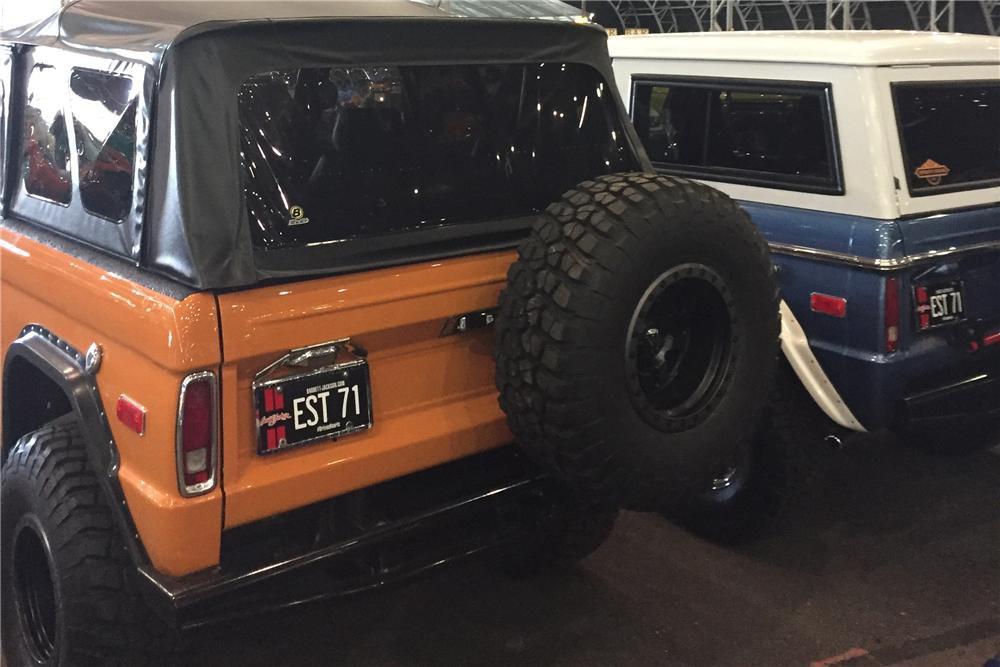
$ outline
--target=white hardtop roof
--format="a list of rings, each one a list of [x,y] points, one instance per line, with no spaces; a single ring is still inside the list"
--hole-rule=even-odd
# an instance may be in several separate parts
[[[613,58],[692,60],[718,60],[809,63],[862,66],[878,66],[934,64],[996,63],[1000,74],[1000,37],[977,35],[907,31],[738,31],[615,36],[609,39],[609,50]]]

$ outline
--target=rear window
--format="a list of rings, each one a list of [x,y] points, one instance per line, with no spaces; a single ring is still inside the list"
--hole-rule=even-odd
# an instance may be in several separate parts
[[[897,83],[892,86],[893,96],[909,191],[916,196],[982,188],[1000,185],[1000,81],[983,82]]]
[[[484,220],[521,217],[540,211],[572,185],[596,175],[638,168],[607,85],[596,70],[581,64],[537,63],[504,65],[366,66],[291,69],[263,73],[246,80],[239,93],[245,199],[256,247],[267,248],[314,245],[429,228],[472,224]]]

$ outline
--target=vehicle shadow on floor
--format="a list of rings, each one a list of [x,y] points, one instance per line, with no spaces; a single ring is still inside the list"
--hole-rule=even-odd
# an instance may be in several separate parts
[[[500,574],[494,563],[477,560],[391,590],[231,622],[189,633],[182,663],[224,665],[416,665],[801,664],[854,647],[896,644],[998,614],[997,504],[1000,455],[988,452],[958,459],[932,457],[907,449],[888,437],[867,437],[833,458],[815,494],[773,533],[756,542],[732,549],[698,539],[656,515],[625,513],[609,543],[573,570],[520,581]]]

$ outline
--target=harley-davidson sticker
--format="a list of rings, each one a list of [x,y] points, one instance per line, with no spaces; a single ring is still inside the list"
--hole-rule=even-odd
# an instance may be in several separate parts
[[[935,186],[939,185],[944,177],[950,173],[950,168],[931,159],[927,159],[925,162],[915,169],[914,174],[919,178],[926,180],[930,185]]]

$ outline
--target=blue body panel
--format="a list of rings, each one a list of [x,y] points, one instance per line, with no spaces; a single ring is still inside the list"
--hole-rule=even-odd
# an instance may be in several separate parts
[[[979,358],[969,350],[969,342],[976,334],[1000,330],[1000,251],[994,249],[918,263],[892,272],[796,255],[774,253],[783,297],[805,331],[816,358],[858,420],[870,431],[891,424],[904,396],[928,384],[928,378],[946,378],[953,369],[956,374],[975,367]],[[740,202],[769,242],[795,245],[871,259],[897,260],[934,251],[1000,241],[1000,206],[901,220],[890,221],[750,202]],[[917,331],[911,290],[914,282],[958,280],[964,281],[966,321],[961,324],[923,332]],[[886,279],[892,275],[900,279],[901,326],[898,352],[885,352],[884,296]],[[813,291],[848,299],[847,316],[841,319],[811,311],[809,300]]]

